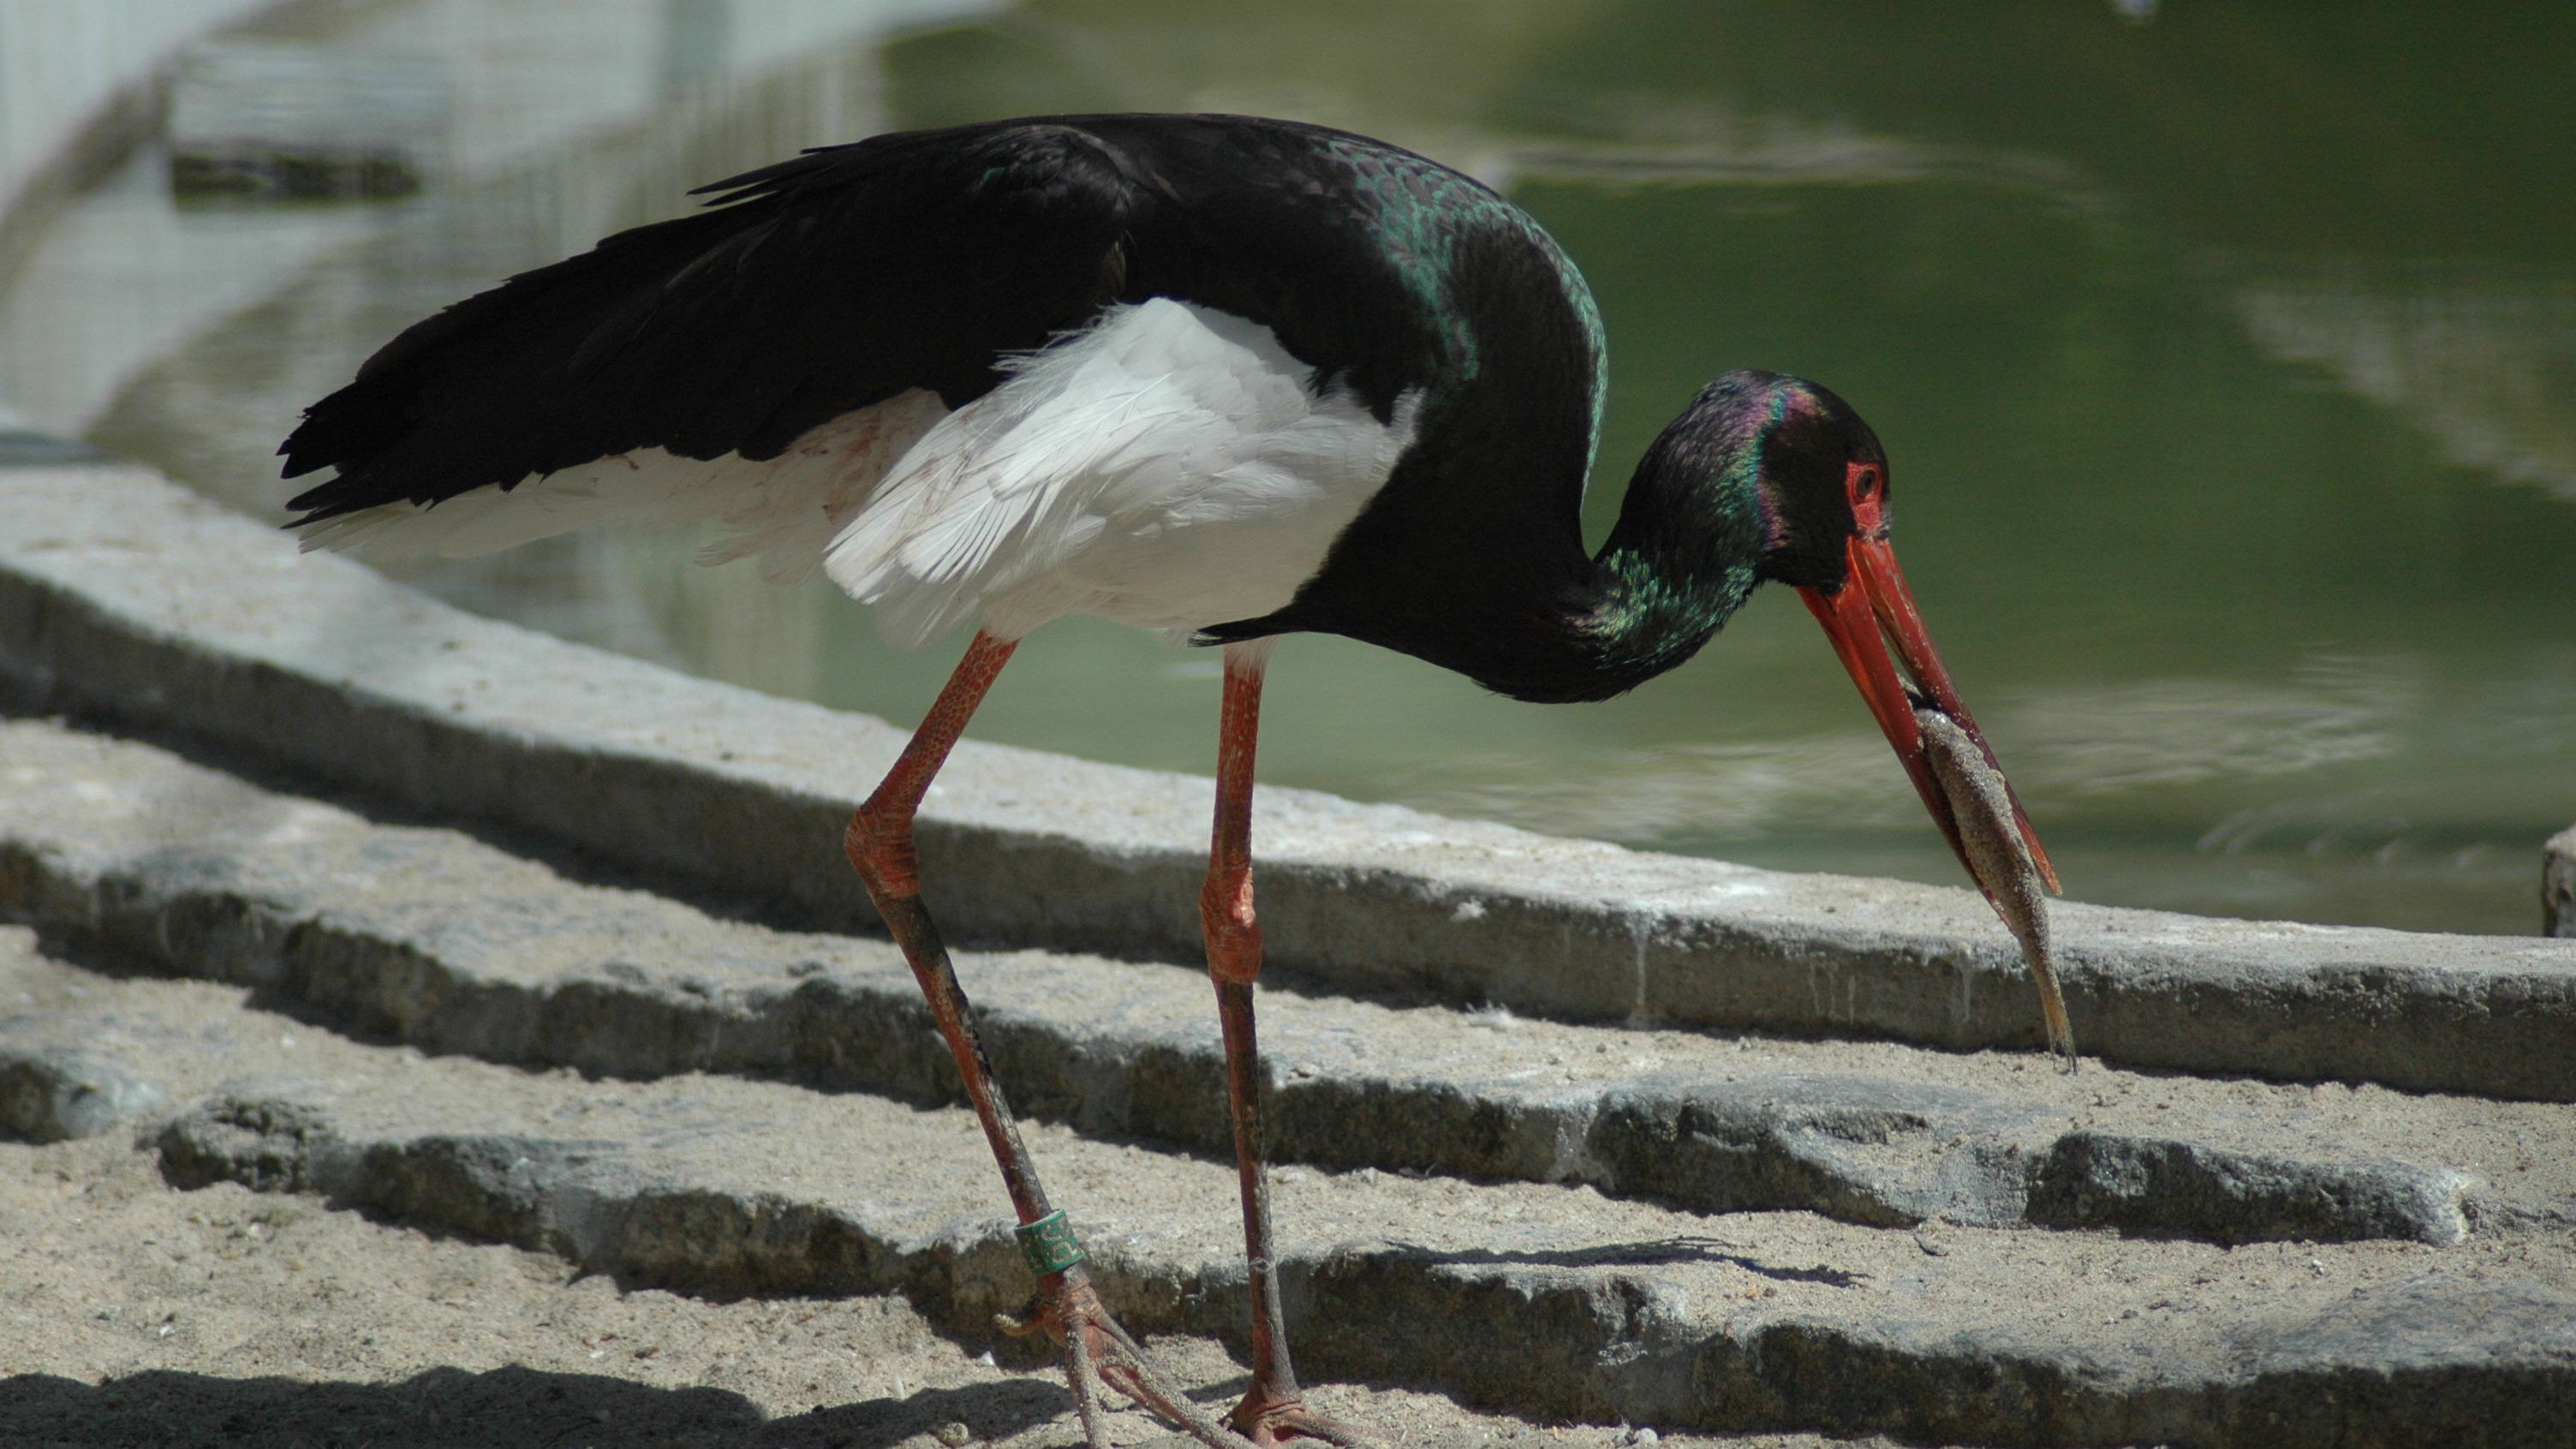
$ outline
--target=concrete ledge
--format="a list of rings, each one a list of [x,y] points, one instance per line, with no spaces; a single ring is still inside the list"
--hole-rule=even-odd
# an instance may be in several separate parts
[[[1274,987],[1262,1007],[1270,1142],[1275,1160],[1494,1179],[1575,1182],[1709,1212],[1800,1209],[1859,1224],[2086,1227],[2221,1243],[2284,1239],[2462,1241],[2480,1216],[2563,1214],[2565,1175],[2526,1170],[2512,1142],[2566,1131],[2561,1109],[2365,1096],[2095,1073],[2074,1081],[2014,1060],[1883,1049],[1872,1060],[1841,1044],[1754,1044],[1419,1007],[1403,1010]],[[256,985],[266,1002],[350,1033],[506,1063],[642,1079],[699,1071],[771,1076],[937,1104],[958,1100],[953,1070],[900,956],[886,943],[769,931],[638,892],[583,885],[449,830],[375,825],[338,808],[263,791],[150,748],[20,721],[0,726],[0,911],[160,972]],[[1095,1133],[1231,1152],[1220,1049],[1204,980],[1154,964],[1022,952],[961,955],[960,969],[982,1009],[990,1053],[1020,1109]],[[0,1022],[0,1122],[43,1093],[9,1091],[10,1033]],[[94,1052],[111,1032],[62,1036],[62,1047]]]
[[[1273,1173],[1289,1330],[1311,1374],[1440,1392],[1523,1415],[1721,1431],[1800,1429],[1983,1444],[2548,1444],[2576,1405],[2576,1310],[2564,1216],[2507,1225],[2440,1249],[2402,1240],[2221,1246],[2092,1232],[2000,1231],[1942,1221],[1891,1230],[1790,1212],[1688,1213],[1578,1187],[1285,1166]],[[0,948],[0,990],[29,1006],[11,1040],[37,1052],[66,1043],[149,1063],[177,1106],[145,1117],[131,1140],[182,1188],[230,1182],[552,1253],[625,1284],[703,1295],[899,1292],[954,1338],[1010,1354],[990,1315],[1020,1309],[1030,1289],[969,1113],[770,1082],[688,1073],[642,1082],[521,1069],[341,1036],[277,991],[103,974],[49,958],[18,938]],[[1215,1336],[1241,1347],[1246,1318],[1232,1165],[1030,1124],[1027,1143],[1083,1235],[1104,1293],[1131,1328]],[[260,821],[285,845],[343,846],[291,809]],[[351,872],[390,879],[407,873],[388,853],[358,851]],[[2346,1095],[2233,1083],[2238,1101]],[[2505,1119],[2564,1118],[2567,1108],[2470,1103]],[[2113,1187],[2132,1167],[2104,1152],[2093,1179]]]
[[[51,1038],[45,1020],[20,1017],[0,1020],[0,1132],[41,1143],[94,1135],[167,1105],[167,1093],[129,1063],[87,1049],[83,1044]]]
[[[6,475],[12,506],[0,514],[0,674],[25,703],[112,717],[143,732],[188,735],[436,814],[547,834],[612,860],[746,894],[808,924],[864,928],[868,914],[836,848],[841,824],[895,753],[901,733],[881,723],[707,683],[459,613],[337,558],[299,558],[286,538],[132,468],[33,468]],[[1264,924],[1274,961],[1320,980],[1363,990],[1407,989],[1576,1020],[1629,1020],[1897,1038],[1954,1048],[2038,1045],[2036,1002],[2010,942],[1971,892],[1824,876],[1799,876],[1641,853],[1278,789],[1264,800]],[[2089,1051],[2141,1066],[2576,1101],[2576,944],[2235,922],[2068,904],[2054,918],[2077,1029]],[[1205,782],[968,743],[923,816],[924,863],[936,906],[961,938],[1194,957]]]
[[[1332,1184],[1336,1211],[1406,1224],[1404,1240],[1283,1238],[1279,1260],[1301,1358],[1329,1376],[1433,1386],[1467,1401],[1523,1414],[1716,1430],[1802,1428],[1999,1444],[2427,1443],[2514,1446],[2546,1442],[2576,1407],[2576,1300],[2533,1282],[2316,1258],[2332,1288],[2272,1282],[2264,1300],[2175,1315],[2196,1265],[2169,1261],[2055,1261],[2015,1244],[1957,1236],[1931,1259],[1903,1240],[1866,1244],[1740,1224],[1713,1240],[1691,1219],[1656,1220],[1557,1190],[1523,1190],[1504,1202],[1457,1203],[1453,1187],[1386,1180]],[[527,1093],[516,1109],[460,1117],[415,1071],[412,1100],[309,1083],[245,1083],[211,1097],[158,1138],[166,1174],[183,1187],[218,1181],[317,1194],[426,1224],[558,1253],[629,1284],[704,1293],[900,1291],[964,1339],[989,1341],[991,1313],[1016,1309],[1024,1278],[999,1216],[956,1215],[942,1193],[883,1189],[837,1199],[770,1174],[793,1144],[782,1121],[748,1124],[690,1083],[586,1107],[576,1084]],[[1240,1338],[1240,1273],[1224,1243],[1224,1168],[1151,1171],[1055,1144],[1040,1149],[1077,1179],[1117,1173],[1156,1205],[1155,1224],[1097,1213],[1085,1229],[1105,1297],[1132,1328]],[[2165,1311],[2068,1324],[2045,1312],[1958,1312],[1958,1300],[2044,1303],[2099,1274]],[[959,1129],[909,1166],[966,1170],[976,1145]],[[539,1110],[582,1123],[577,1137],[535,1127]],[[1809,1266],[1792,1242],[1855,1268]]]

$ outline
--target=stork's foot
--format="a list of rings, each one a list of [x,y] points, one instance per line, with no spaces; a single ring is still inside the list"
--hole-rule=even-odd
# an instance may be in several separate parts
[[[1192,1403],[1173,1381],[1150,1361],[1138,1343],[1112,1318],[1089,1281],[1050,1279],[1025,1318],[996,1315],[997,1326],[1014,1337],[1043,1332],[1063,1348],[1067,1357],[1067,1376],[1089,1449],[1112,1449],[1101,1415],[1099,1387],[1103,1384],[1167,1419],[1212,1449],[1256,1449],[1249,1440],[1231,1431]]]
[[[1308,1409],[1300,1398],[1274,1399],[1257,1384],[1227,1416],[1226,1425],[1261,1449],[1272,1449],[1292,1438],[1309,1439],[1350,1449],[1378,1449],[1379,1440]]]

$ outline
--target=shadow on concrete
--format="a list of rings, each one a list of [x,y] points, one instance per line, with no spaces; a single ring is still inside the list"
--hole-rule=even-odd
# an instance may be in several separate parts
[[[1865,1276],[1818,1265],[1804,1268],[1776,1266],[1725,1249],[1714,1240],[1694,1237],[1674,1237],[1649,1241],[1603,1244],[1581,1249],[1551,1251],[1439,1250],[1399,1243],[1400,1250],[1428,1261],[1446,1264],[1517,1264],[1562,1267],[1646,1266],[1688,1262],[1721,1262],[1774,1281],[1816,1283],[1845,1288],[1862,1282]]]
[[[229,1379],[188,1372],[148,1371],[93,1385],[42,1373],[0,1379],[0,1444],[125,1448],[259,1445],[263,1449],[366,1445],[395,1449],[752,1449],[883,1449],[947,1423],[964,1423],[978,1440],[1000,1440],[1070,1410],[1070,1396],[1052,1384],[1018,1380],[857,1402],[769,1420],[740,1394],[716,1388],[657,1388],[600,1375],[551,1373],[512,1366],[481,1373],[442,1367],[390,1384],[274,1378]]]

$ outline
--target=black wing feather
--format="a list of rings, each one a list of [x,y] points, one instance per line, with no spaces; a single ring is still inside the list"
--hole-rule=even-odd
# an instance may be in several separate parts
[[[1121,286],[1120,243],[1144,197],[1100,140],[1070,125],[1025,123],[895,136],[819,151],[721,183],[715,209],[610,236],[589,252],[517,277],[410,327],[370,358],[353,383],[317,403],[282,448],[288,477],[335,465],[339,476],[291,501],[307,523],[394,501],[429,502],[656,445],[686,457],[773,457],[814,424],[918,386],[956,406],[995,385],[997,360],[1083,322]]]

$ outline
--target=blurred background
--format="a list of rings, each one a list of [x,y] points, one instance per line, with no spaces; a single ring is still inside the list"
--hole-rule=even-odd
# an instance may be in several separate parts
[[[0,0],[0,406],[16,423],[133,456],[254,515],[283,517],[272,451],[298,413],[407,322],[613,230],[685,211],[688,189],[796,150],[882,131],[1041,111],[1218,109],[1293,116],[1377,134],[1462,168],[1511,195],[1561,238],[1597,291],[1612,343],[1613,393],[1588,511],[1597,541],[1643,445],[1708,375],[1746,364],[1815,376],[1857,404],[1891,449],[1901,557],[1945,653],[2078,899],[2219,914],[2520,934],[2538,929],[2538,844],[2576,817],[2576,11],[2560,4],[2299,6],[2035,0],[1963,8],[1818,0],[1241,0],[545,0]],[[1412,661],[1330,638],[1293,639],[1275,663],[1262,747],[1264,779],[1678,852],[1956,884],[1961,876],[1805,610],[1765,593],[1692,665],[1607,706],[1516,706]],[[898,654],[826,583],[772,590],[747,567],[694,568],[695,537],[629,531],[405,574],[460,606],[760,689],[913,721],[963,642]],[[1076,620],[1037,635],[976,721],[979,737],[1203,773],[1213,760],[1216,658]]]

